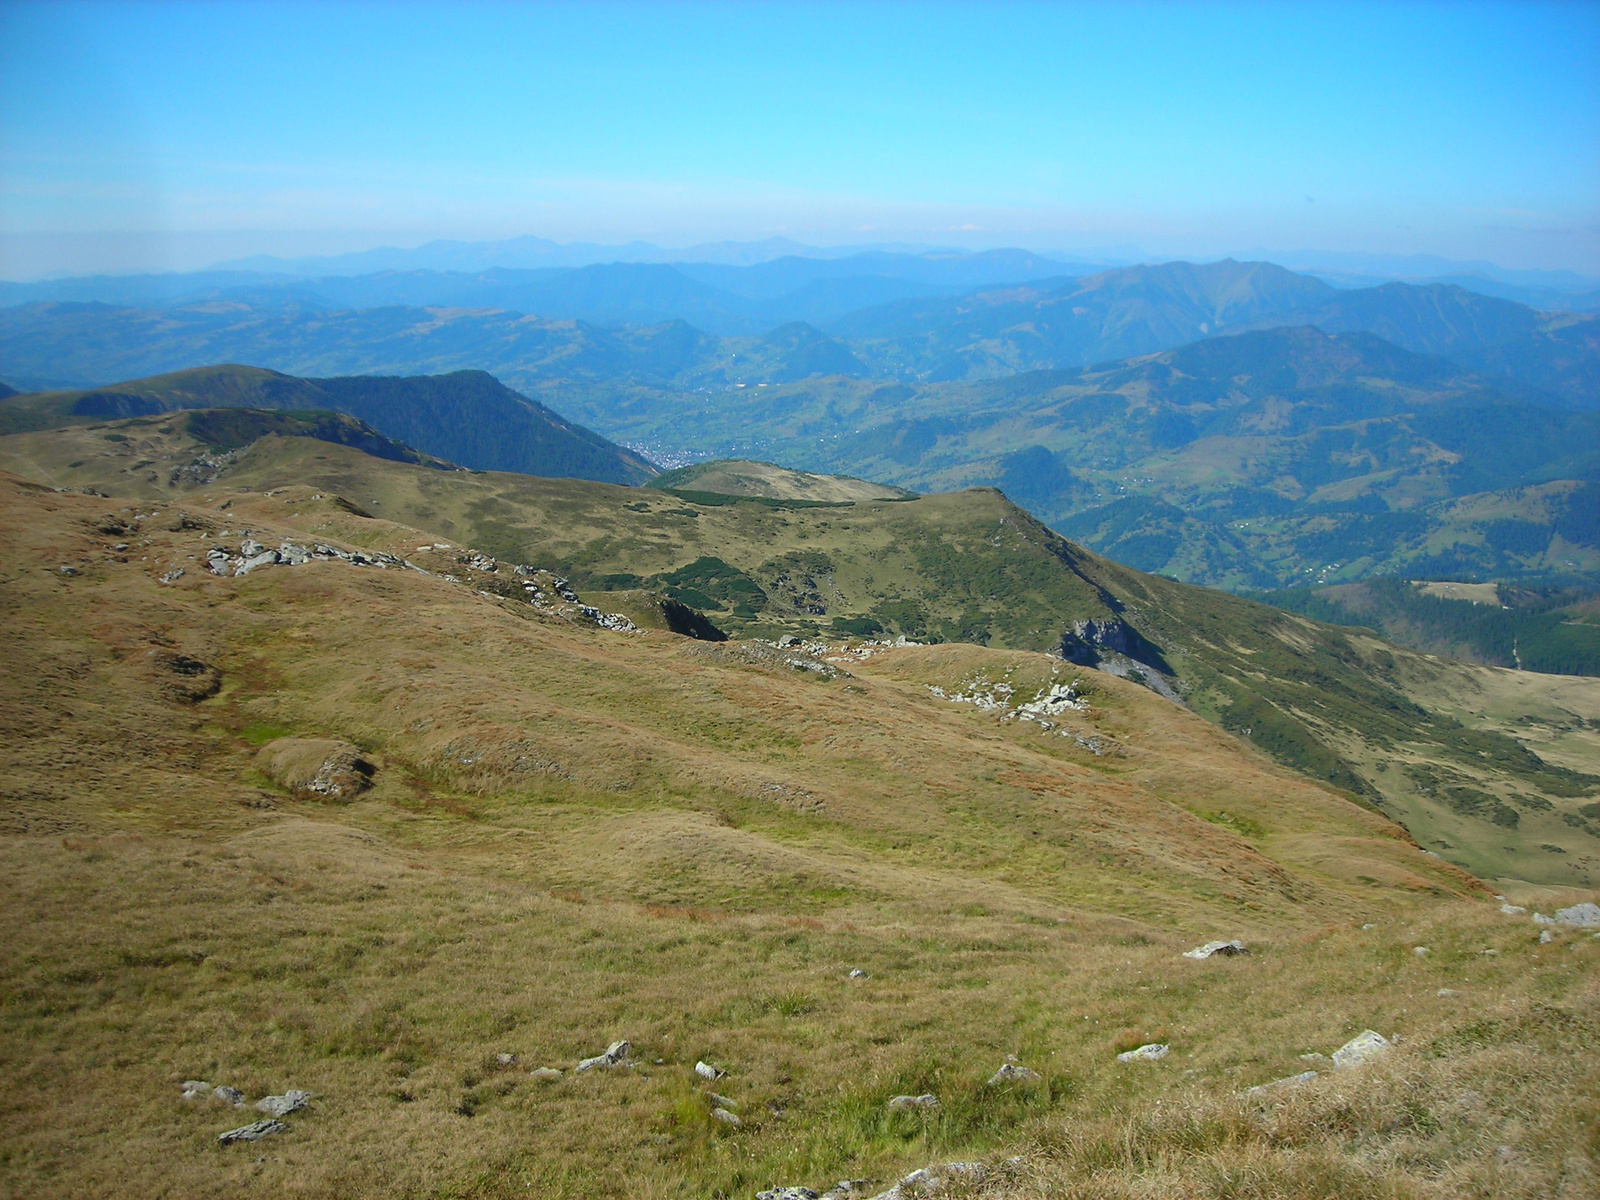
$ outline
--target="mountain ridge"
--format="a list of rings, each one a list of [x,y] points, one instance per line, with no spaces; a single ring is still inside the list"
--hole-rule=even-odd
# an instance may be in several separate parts
[[[355,416],[399,441],[475,469],[520,469],[535,474],[565,474],[630,483],[642,482],[656,472],[647,461],[504,386],[485,372],[464,371],[442,376],[298,378],[267,369],[228,364],[175,372],[85,391],[12,395],[0,400],[0,430],[11,432],[197,408],[327,409]]]

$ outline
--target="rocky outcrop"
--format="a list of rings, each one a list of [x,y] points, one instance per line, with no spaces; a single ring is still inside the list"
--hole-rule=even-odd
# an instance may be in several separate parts
[[[257,766],[275,782],[297,795],[309,798],[350,800],[370,787],[376,770],[355,745],[332,739],[288,738],[278,738],[262,748],[257,755]]]

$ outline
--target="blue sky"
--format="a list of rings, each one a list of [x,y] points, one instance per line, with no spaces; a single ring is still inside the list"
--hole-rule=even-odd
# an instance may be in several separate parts
[[[184,267],[251,252],[303,253],[532,233],[561,240],[649,240],[670,245],[781,234],[816,244],[903,242],[1203,256],[1260,247],[1431,254],[1600,273],[1600,4],[1047,4],[431,5],[0,3],[0,277],[97,268]]]

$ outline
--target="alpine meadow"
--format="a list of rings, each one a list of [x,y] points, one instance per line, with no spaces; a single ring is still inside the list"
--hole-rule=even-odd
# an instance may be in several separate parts
[[[939,4],[324,5],[0,2],[0,1074],[0,1196],[601,1200],[1573,1200],[1600,1195],[1600,114],[1600,10],[1584,5]]]

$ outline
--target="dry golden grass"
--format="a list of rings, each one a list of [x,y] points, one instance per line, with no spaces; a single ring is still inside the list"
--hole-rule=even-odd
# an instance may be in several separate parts
[[[0,921],[1,1188],[17,1196],[748,1196],[770,1184],[892,1178],[931,1161],[1029,1152],[996,1195],[1339,1195],[1453,1194],[1513,1176],[1523,1195],[1568,1194],[1592,1167],[1595,939],[1567,934],[1542,947],[1531,923],[1499,915],[1475,880],[1418,850],[1395,826],[1284,770],[1140,687],[1093,676],[1090,710],[1063,720],[1107,751],[934,697],[981,677],[1027,693],[1069,669],[1043,656],[949,645],[881,654],[831,679],[659,633],[622,635],[572,625],[435,577],[328,562],[217,580],[198,565],[206,544],[247,525],[261,541],[342,523],[354,544],[416,547],[431,536],[292,493],[170,505],[118,535],[100,529],[151,505],[48,492],[0,481],[0,565],[7,669],[0,677]],[[260,747],[283,737],[347,740],[378,765],[375,788],[349,804],[296,798],[259,770]],[[1390,1064],[1295,1096],[1265,1123],[1236,1098],[1369,1027],[1406,1039]],[[286,1133],[251,1146],[218,1147],[214,1135],[256,1114],[177,1096],[188,1077],[241,1086],[252,1098],[296,1085],[319,1093]],[[539,1082],[530,1067],[569,1066],[626,1036],[636,1066]],[[693,1065],[701,1057],[723,1066],[744,1127],[717,1125]],[[1250,958],[1192,963],[1178,952],[1215,935],[1251,941]],[[1115,1050],[1161,1033],[1174,1051],[1159,1065],[1119,1067]],[[215,696],[173,687],[180,656],[219,672]],[[1044,1074],[1037,1086],[985,1086],[1007,1054]],[[892,1094],[938,1093],[937,1115],[888,1114]],[[1464,1091],[1485,1097],[1483,1114],[1455,1115]]]

